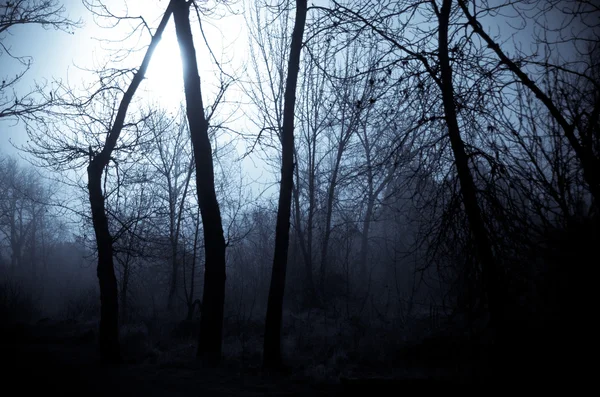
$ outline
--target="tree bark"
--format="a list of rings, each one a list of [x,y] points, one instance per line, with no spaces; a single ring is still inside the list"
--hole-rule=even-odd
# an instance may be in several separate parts
[[[293,183],[294,165],[294,117],[296,97],[296,92],[300,63],[300,56],[307,12],[307,0],[296,0],[296,13],[288,64],[288,72],[284,97],[284,105],[283,124],[281,136],[282,142],[282,160],[281,177],[276,226],[275,248],[265,324],[263,367],[272,369],[279,368],[283,365],[281,354],[281,333],[283,302],[286,274]]]
[[[452,69],[450,63],[448,45],[448,30],[451,10],[452,0],[444,0],[440,11],[439,36],[439,57],[441,77],[440,84],[447,128],[454,157],[461,189],[462,199],[471,233],[476,249],[476,256],[482,267],[482,276],[487,292],[490,321],[493,330],[498,333],[504,321],[504,314],[500,284],[500,273],[492,250],[491,243],[478,202],[475,183],[469,167],[465,146],[460,133],[455,104],[452,77]]]
[[[204,229],[205,255],[205,273],[199,341],[197,355],[209,366],[218,365],[221,357],[224,302],[226,273],[225,268],[225,254],[226,246],[223,232],[221,216],[215,190],[212,150],[208,134],[208,124],[204,111],[198,67],[189,18],[190,4],[184,0],[175,0],[174,17],[176,30],[182,61],[187,114],[196,167],[196,179],[198,200]]]

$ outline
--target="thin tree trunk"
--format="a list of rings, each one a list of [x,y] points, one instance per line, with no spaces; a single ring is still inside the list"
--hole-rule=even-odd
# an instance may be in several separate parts
[[[386,176],[376,188],[373,185],[373,179],[372,172],[369,171],[369,182],[368,201],[365,216],[363,222],[359,268],[361,280],[365,281],[369,280],[369,272],[367,267],[367,263],[369,248],[369,240],[370,228],[373,218],[373,214],[375,206],[375,202],[381,193],[392,180],[396,169],[396,164],[388,170],[388,174]],[[370,158],[370,156],[367,156],[369,169],[371,169],[372,165]]]
[[[197,62],[189,18],[190,4],[183,0],[174,0],[176,5],[174,9],[176,32],[182,59],[187,114],[196,167],[196,178],[198,201],[204,228],[205,256],[205,273],[201,322],[197,355],[203,359],[205,364],[212,366],[218,365],[221,357],[226,272],[225,265],[226,258],[225,254],[226,246],[223,232],[221,216],[215,190],[212,150],[208,134],[208,123],[205,117]]]
[[[194,283],[198,249],[199,226],[200,218],[200,211],[198,207],[196,214],[195,223],[194,241],[192,252],[192,260],[190,272],[190,287],[188,291],[187,284],[186,271],[185,260],[183,263],[183,285],[185,296],[188,313],[187,317],[188,321],[192,319],[194,304],[195,306],[194,297],[195,283]]]
[[[315,202],[315,157],[315,148],[310,148],[310,144],[309,146],[308,187],[308,199],[309,205],[307,223],[306,256],[307,260],[306,265],[306,271],[312,275],[313,267],[313,242],[314,224]]]
[[[350,136],[350,133],[346,133],[342,138],[342,140],[339,144],[337,152],[336,159],[328,188],[325,225],[324,226],[324,236],[322,241],[320,267],[321,280],[323,280],[328,266],[329,244],[331,236],[331,226],[334,202],[335,202],[335,190],[337,186],[337,180],[343,153]],[[321,293],[324,294],[324,285],[321,285]]]
[[[184,189],[178,211],[175,210],[177,198],[176,196],[172,195],[172,192],[177,190],[177,188],[172,188],[169,182],[169,189],[170,223],[170,232],[172,263],[172,270],[171,281],[168,299],[168,309],[172,310],[175,304],[175,299],[177,291],[178,279],[179,259],[177,254],[177,250],[179,245],[179,240],[183,210],[186,199],[194,164],[194,159],[192,158],[188,167],[188,172],[185,181]],[[176,222],[173,218],[176,217]]]
[[[32,209],[33,217],[31,221],[32,223],[31,235],[30,240],[31,240],[30,257],[31,273],[34,286],[37,279],[36,252],[37,247],[36,240],[38,220],[38,214],[35,209],[35,205],[32,205]]]
[[[127,306],[128,295],[127,297],[129,283],[130,271],[130,255],[131,254],[127,253],[127,257],[123,263],[123,276],[120,295],[121,324],[125,324],[127,322],[128,312],[128,304]]]
[[[490,240],[484,222],[481,210],[478,203],[476,188],[472,174],[469,168],[468,159],[460,132],[455,105],[452,77],[452,71],[449,58],[448,43],[448,31],[452,0],[444,0],[440,11],[439,42],[439,58],[441,73],[440,85],[447,127],[461,189],[463,203],[471,233],[476,249],[476,256],[482,267],[482,274],[487,293],[491,325],[496,332],[500,332],[500,328],[504,321],[504,313],[502,302],[500,284],[500,274],[493,253]]]
[[[286,274],[291,206],[293,185],[294,163],[294,116],[296,97],[296,90],[300,64],[300,56],[307,11],[307,0],[296,0],[296,12],[289,57],[287,78],[284,99],[285,100],[283,126],[281,135],[282,141],[282,159],[281,178],[276,226],[275,248],[272,273],[269,293],[265,326],[263,364],[264,368],[278,368],[282,366],[281,347],[281,333],[283,302]]]
[[[114,269],[112,238],[109,229],[105,208],[105,201],[102,189],[102,175],[109,161],[123,127],[129,105],[145,74],[153,53],[161,37],[172,11],[172,1],[168,7],[153,37],[138,71],[135,74],[119,105],[118,111],[113,125],[100,154],[94,155],[90,146],[90,163],[87,168],[89,197],[98,253],[98,262],[97,273],[100,287],[101,311],[99,338],[100,353],[104,362],[111,364],[121,363],[121,359],[118,332],[118,289]]]
[[[355,129],[355,126],[358,120],[358,112],[352,114],[346,128],[346,117],[347,119],[346,109],[344,109],[342,115],[340,139],[338,143],[335,162],[327,192],[327,197],[326,216],[324,230],[324,236],[322,241],[320,267],[321,280],[323,280],[328,265],[329,247],[329,243],[331,236],[331,228],[333,209],[335,201],[335,197],[342,158],[348,143]],[[323,286],[321,286],[323,291]]]
[[[169,311],[173,310],[175,303],[175,298],[177,290],[177,280],[178,266],[177,243],[173,241],[171,243],[171,277],[168,298],[167,308]]]
[[[369,196],[366,210],[363,222],[362,232],[360,253],[359,262],[359,270],[360,278],[361,282],[366,284],[369,279],[369,273],[367,267],[367,263],[369,243],[369,236],[370,226],[372,215],[373,210],[375,202],[375,198],[372,192],[369,192]]]
[[[314,284],[312,262],[310,261],[306,246],[304,243],[305,239],[304,233],[301,222],[300,207],[300,194],[298,184],[293,185],[293,197],[295,205],[295,220],[297,237],[299,241],[299,244],[303,259],[305,271],[305,304],[312,305],[315,291]],[[297,167],[295,169],[296,179],[298,182],[299,178]]]
[[[11,201],[10,217],[10,229],[11,233],[10,237],[11,251],[11,274],[13,277],[20,262],[19,258],[21,250],[19,242],[19,238],[17,235],[17,230],[15,217],[17,216],[16,211],[17,211],[16,200],[17,202],[15,189],[13,187],[13,197]]]
[[[177,286],[177,278],[178,262],[177,249],[178,244],[175,232],[175,208],[176,204],[175,189],[171,180],[170,172],[167,172],[166,178],[167,178],[168,195],[169,205],[169,236],[171,252],[171,277],[167,305],[167,310],[172,311],[174,306]]]
[[[198,246],[199,228],[199,224],[200,218],[198,212],[196,220],[196,228],[194,236],[193,252],[191,270],[191,277],[190,288],[189,293],[187,297],[188,309],[187,320],[192,322],[194,310],[197,303],[201,306],[201,303],[199,303],[199,300],[194,300],[195,282],[195,273],[197,258]],[[184,270],[184,277],[185,275],[185,268]]]

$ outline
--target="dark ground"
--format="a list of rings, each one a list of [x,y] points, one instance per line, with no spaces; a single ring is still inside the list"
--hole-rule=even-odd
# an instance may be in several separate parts
[[[56,393],[61,396],[272,396],[400,395],[409,392],[471,393],[477,391],[523,391],[524,387],[538,389],[552,389],[556,379],[547,379],[548,382],[524,385],[507,378],[477,384],[440,379],[405,376],[395,377],[371,375],[317,382],[293,372],[286,375],[267,374],[257,369],[241,368],[238,363],[225,360],[219,369],[202,368],[191,354],[168,360],[140,360],[126,359],[127,363],[117,367],[107,367],[100,364],[96,350],[95,330],[89,325],[62,323],[40,323],[36,325],[20,325],[1,328],[0,355],[3,369],[1,373],[3,391],[27,396],[39,393]]]

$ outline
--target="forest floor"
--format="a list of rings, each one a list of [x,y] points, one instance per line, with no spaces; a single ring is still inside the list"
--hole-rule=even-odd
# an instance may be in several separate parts
[[[194,358],[193,344],[189,343],[170,348],[166,359],[130,359],[118,367],[104,367],[99,362],[96,347],[95,330],[93,324],[41,322],[37,324],[3,327],[0,337],[0,354],[4,368],[0,374],[3,379],[2,390],[17,391],[22,395],[48,394],[56,392],[63,396],[219,396],[321,396],[352,395],[365,392],[381,395],[395,395],[398,389],[419,391],[455,389],[462,392],[467,385],[450,382],[404,376],[392,378],[388,375],[381,377],[365,376],[351,379],[315,380],[293,371],[285,375],[266,374],[259,369],[240,366],[235,360],[225,360],[218,369],[203,368]],[[124,351],[132,347],[124,342]]]
[[[245,396],[281,395],[292,396],[318,396],[335,395],[335,387],[331,385],[315,385],[294,382],[284,377],[248,374],[228,367],[226,362],[222,367],[214,369],[204,368],[191,358],[187,361],[174,361],[170,363],[130,362],[116,367],[108,367],[101,365],[98,359],[94,334],[87,331],[82,332],[81,326],[25,326],[21,325],[18,329],[12,330],[12,335],[4,335],[0,348],[0,354],[5,364],[2,372],[3,390],[19,391],[21,395],[35,395],[40,392],[47,394],[56,392],[60,395],[95,396],[226,396],[240,395]]]

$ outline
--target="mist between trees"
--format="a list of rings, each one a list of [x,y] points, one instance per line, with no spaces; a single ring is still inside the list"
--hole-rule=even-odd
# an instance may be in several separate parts
[[[0,84],[0,117],[26,127],[28,142],[19,149],[50,177],[66,183],[45,182],[35,170],[8,157],[0,158],[0,221],[1,315],[8,321],[37,321],[41,316],[100,323],[98,338],[102,358],[111,364],[140,353],[119,342],[141,332],[150,361],[166,355],[154,346],[174,346],[193,337],[198,343],[196,353],[206,365],[218,365],[223,356],[274,370],[288,365],[316,378],[332,378],[361,368],[440,367],[448,377],[483,379],[503,373],[518,377],[531,365],[546,376],[578,348],[566,348],[567,342],[583,338],[592,287],[588,276],[597,256],[600,183],[600,85],[599,8],[590,1],[322,1],[190,2],[171,0],[160,22],[114,14],[100,3],[84,1],[89,12],[106,23],[131,22],[133,31],[123,32],[123,47],[81,87],[62,80],[24,92],[11,89],[28,70]],[[172,15],[182,58],[183,101],[163,108],[140,92],[152,54]],[[57,1],[14,2],[0,5],[0,36],[21,19],[66,30],[79,28]],[[203,25],[234,12],[244,13],[247,54],[210,51],[216,39],[204,34]],[[136,36],[150,45],[136,52],[126,37]],[[260,177],[243,167],[251,162],[265,165]],[[82,263],[97,263],[98,283]],[[57,192],[69,192],[69,203],[55,201]],[[208,64],[216,71],[213,76],[197,75]],[[60,216],[66,212],[77,226],[65,226]],[[233,60],[244,56],[242,67]]]

